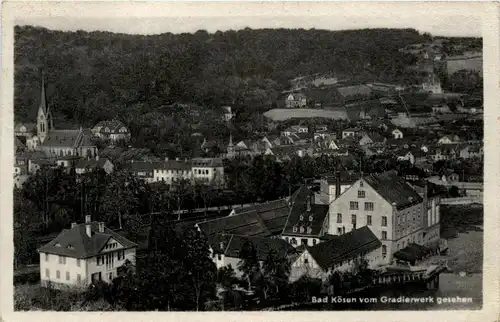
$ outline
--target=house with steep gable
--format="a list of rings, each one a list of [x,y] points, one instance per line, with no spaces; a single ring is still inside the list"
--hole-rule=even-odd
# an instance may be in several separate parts
[[[70,229],[65,229],[55,238],[38,249],[40,260],[40,279],[43,286],[50,285],[58,289],[69,288],[82,289],[93,283],[101,281],[109,283],[125,269],[124,265],[128,262],[135,265],[137,244],[134,243],[108,228],[101,222],[92,222],[90,216],[86,216],[84,224],[72,223]]]

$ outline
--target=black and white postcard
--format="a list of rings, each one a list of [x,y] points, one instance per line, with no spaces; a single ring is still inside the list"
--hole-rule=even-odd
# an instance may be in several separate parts
[[[337,317],[350,320],[395,319],[493,321],[499,314],[498,218],[499,42],[498,6],[492,3],[285,3],[22,2],[3,3],[1,143],[2,179],[2,320],[64,319],[69,312],[106,313],[72,318],[132,320],[172,319],[327,320]],[[66,316],[45,314],[63,311]]]

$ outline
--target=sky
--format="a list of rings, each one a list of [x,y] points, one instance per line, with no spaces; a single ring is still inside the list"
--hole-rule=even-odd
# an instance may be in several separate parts
[[[338,30],[370,28],[413,28],[423,32],[428,32],[436,36],[448,36],[481,37],[481,20],[478,16],[470,15],[451,15],[428,12],[424,15],[417,15],[405,17],[390,15],[357,15],[343,16],[339,14],[326,16],[241,16],[233,17],[223,16],[219,17],[185,16],[140,18],[136,17],[126,18],[117,18],[51,17],[33,17],[17,18],[15,24],[20,25],[33,25],[55,30],[74,31],[79,30],[92,31],[99,30],[120,33],[149,35],[169,32],[173,33],[194,32],[198,30],[204,30],[211,32],[242,29],[248,27],[253,29],[266,28],[293,28]]]

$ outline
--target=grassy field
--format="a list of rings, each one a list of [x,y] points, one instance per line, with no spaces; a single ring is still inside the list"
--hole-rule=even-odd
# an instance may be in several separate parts
[[[348,118],[347,113],[342,110],[331,110],[311,109],[302,108],[298,109],[273,109],[268,111],[264,113],[264,115],[274,121],[283,121],[294,118],[317,118],[340,119],[347,120]]]

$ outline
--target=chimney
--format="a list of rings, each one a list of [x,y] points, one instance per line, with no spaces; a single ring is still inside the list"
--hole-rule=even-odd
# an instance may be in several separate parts
[[[90,215],[86,215],[85,218],[85,223],[86,233],[88,237],[90,237],[92,236],[91,229],[91,217]]]
[[[307,201],[307,211],[310,212],[311,210],[311,196],[308,196]]]
[[[104,231],[104,222],[99,222],[98,225],[98,229],[100,233],[103,233]]]
[[[72,222],[71,224],[71,228],[73,228],[77,226],[77,223],[76,222]]]
[[[341,186],[340,179],[340,171],[337,171],[336,174],[335,179],[336,177],[335,194],[335,199],[339,198]]]

